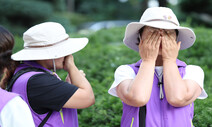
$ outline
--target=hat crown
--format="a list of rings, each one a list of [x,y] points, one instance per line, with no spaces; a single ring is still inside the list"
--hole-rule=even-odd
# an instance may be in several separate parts
[[[34,26],[29,29],[23,34],[24,46],[24,47],[35,46],[40,46],[51,45],[58,42],[62,41],[68,38],[69,36],[66,32],[64,28],[61,24],[53,22],[46,22]]]
[[[146,9],[142,16],[140,20],[140,22],[144,22],[159,21],[163,21],[170,22],[178,26],[179,26],[179,20],[178,22],[177,18],[173,12],[170,8],[162,7],[154,7]]]

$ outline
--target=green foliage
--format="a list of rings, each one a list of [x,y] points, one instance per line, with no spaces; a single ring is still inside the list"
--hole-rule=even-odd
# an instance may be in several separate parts
[[[82,37],[86,36],[89,38],[89,42],[87,46],[82,50],[74,54],[75,62],[79,69],[84,70],[87,78],[91,84],[95,95],[96,101],[94,105],[86,109],[78,110],[79,123],[80,127],[119,127],[122,113],[122,105],[121,100],[117,98],[110,95],[107,92],[113,82],[115,69],[120,65],[124,64],[128,64],[136,62],[140,58],[138,53],[128,48],[124,45],[122,41],[124,34],[125,28],[115,28],[113,29],[109,29],[97,31],[96,33],[92,33],[88,35],[81,35],[76,33],[69,36],[74,37]],[[209,96],[206,100],[195,100],[195,110],[193,122],[194,126],[201,127],[212,127],[212,120],[211,122],[212,112],[211,104],[212,102],[212,78],[210,78],[212,74],[212,60],[210,55],[212,54],[212,36],[209,36],[212,34],[212,30],[203,28],[195,28],[194,30],[196,34],[197,39],[193,47],[189,48],[190,49],[180,51],[179,58],[182,60],[186,61],[187,64],[193,64],[201,66],[203,68],[205,75],[205,80],[204,85],[205,89]],[[64,81],[67,73],[63,71],[57,71]],[[15,50],[20,47],[23,43],[20,38],[16,38],[16,41],[21,42],[16,46]]]
[[[113,1],[115,0],[94,0],[90,1],[84,0],[80,0],[76,1],[76,12],[88,15],[91,19],[95,21],[98,20],[102,20],[121,19],[135,19],[139,18],[136,16],[140,15],[140,8],[139,4],[135,4],[135,0],[133,0],[133,2],[120,3],[119,0]],[[138,3],[137,1],[136,3]]]

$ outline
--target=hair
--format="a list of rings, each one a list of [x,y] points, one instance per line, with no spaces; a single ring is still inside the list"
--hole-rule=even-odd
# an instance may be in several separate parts
[[[143,26],[143,27],[139,29],[138,34],[139,37],[140,36],[140,38],[138,37],[137,40],[139,41],[135,44],[138,45],[139,45],[141,36],[143,32],[145,26]]]
[[[0,76],[1,80],[0,85],[3,89],[5,89],[7,84],[11,78],[14,72],[17,65],[17,62],[16,62],[11,59],[12,51],[15,41],[14,43],[14,38],[12,34],[6,29],[2,26],[0,24]]]

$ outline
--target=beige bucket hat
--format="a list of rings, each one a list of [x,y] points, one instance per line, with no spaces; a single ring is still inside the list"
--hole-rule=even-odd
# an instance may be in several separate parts
[[[88,38],[70,38],[68,34],[66,32],[64,28],[61,24],[54,22],[46,22],[34,26],[27,30],[23,35],[24,45],[24,49],[23,49],[16,53],[12,55],[12,59],[17,61],[32,60],[40,60],[51,59],[55,59],[69,55],[74,53],[82,49],[86,46],[88,42]]]
[[[125,33],[125,36],[123,40],[124,44],[128,47],[136,51],[139,51],[138,45],[135,45],[138,43],[139,29],[140,29],[144,26],[148,26],[163,29],[176,29],[179,31],[177,39],[177,41],[182,41],[180,49],[186,49],[190,47],[194,44],[196,37],[194,32],[189,28],[185,27],[181,27],[175,15],[171,9],[164,7],[153,7],[151,8],[146,9],[141,18],[139,22],[132,22],[127,25]]]

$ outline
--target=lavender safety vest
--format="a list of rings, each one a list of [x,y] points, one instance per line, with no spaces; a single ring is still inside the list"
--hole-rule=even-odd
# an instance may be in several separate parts
[[[163,87],[164,98],[161,100],[159,96],[160,89],[158,86],[158,81],[159,81],[156,75],[154,75],[154,78],[152,90],[150,99],[146,105],[146,127],[193,127],[192,120],[193,119],[194,105],[193,103],[189,105],[182,107],[174,107],[167,102],[166,96]],[[121,122],[121,127],[139,127],[139,107],[135,107],[128,105],[127,104],[123,102],[123,112]],[[183,62],[177,59],[176,64],[177,62],[178,68],[181,76],[182,78],[185,74],[185,70],[186,64]],[[136,75],[137,73],[140,65],[142,61],[140,59],[138,62],[130,65],[129,65],[134,71]]]
[[[48,120],[45,124],[44,127],[78,127],[78,123],[77,110],[75,109],[66,108],[62,108],[60,112],[54,111],[53,112]],[[44,72],[27,72],[20,76],[15,82],[12,89],[12,92],[18,93],[28,105],[32,113],[33,118],[36,126],[38,126],[48,113],[44,114],[38,114],[35,112],[34,112],[29,103],[27,95],[27,83],[30,77],[36,74],[42,73]],[[24,68],[34,66],[32,67],[40,68],[49,72],[52,73],[51,71],[34,62],[28,62],[24,62],[27,64],[22,64],[16,69],[15,73],[20,70]],[[59,78],[56,74],[55,75]],[[29,65],[31,66],[28,66]]]
[[[17,96],[18,96],[18,95],[14,93],[8,92],[0,88],[0,114],[2,110],[7,103],[12,99]]]

